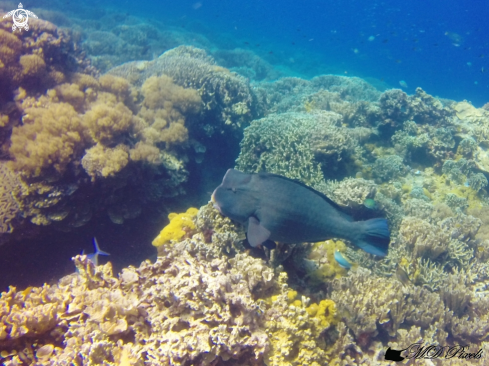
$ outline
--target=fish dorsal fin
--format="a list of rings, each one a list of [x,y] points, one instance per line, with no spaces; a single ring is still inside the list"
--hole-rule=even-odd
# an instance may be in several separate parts
[[[280,175],[269,173],[259,173],[257,174],[264,178],[270,177],[277,178],[289,181],[299,185],[311,191],[322,198],[329,204],[335,208],[342,217],[349,221],[354,221],[346,207],[341,206],[332,200],[323,193],[318,191],[298,180],[285,177]]]
[[[251,216],[248,221],[247,236],[248,241],[252,247],[256,247],[261,244],[267,241],[270,236],[271,232],[261,225],[257,218]]]

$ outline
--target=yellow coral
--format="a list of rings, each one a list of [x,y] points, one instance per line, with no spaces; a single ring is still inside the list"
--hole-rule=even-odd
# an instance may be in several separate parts
[[[198,209],[191,207],[184,213],[176,214],[178,213],[171,213],[167,216],[170,220],[170,223],[166,226],[163,229],[157,237],[153,240],[152,244],[157,247],[173,241],[177,241],[181,239],[191,230],[195,230],[195,224],[193,220],[198,213]]]
[[[346,246],[343,241],[339,241],[327,240],[327,241],[315,243],[309,258],[310,259],[318,262],[318,268],[311,273],[311,279],[321,282],[327,279],[338,278],[347,274],[347,270],[341,267],[334,258],[334,254],[336,250],[343,252],[346,250]]]
[[[320,326],[326,328],[335,323],[336,319],[335,318],[337,310],[336,309],[336,305],[333,300],[325,299],[318,304],[314,303],[307,307],[306,310],[308,314],[318,320]]]

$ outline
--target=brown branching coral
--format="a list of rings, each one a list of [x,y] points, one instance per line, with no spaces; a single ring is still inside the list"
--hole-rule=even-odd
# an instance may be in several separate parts
[[[201,101],[196,91],[175,85],[168,76],[148,79],[141,91],[135,89],[125,80],[111,74],[97,79],[87,74],[75,73],[61,83],[40,96],[32,97],[27,90],[19,88],[16,100],[24,115],[22,125],[14,127],[10,141],[9,153],[12,168],[22,175],[27,184],[16,196],[24,217],[28,217],[33,223],[46,225],[53,221],[64,221],[75,208],[67,201],[77,201],[75,193],[84,179],[82,167],[93,180],[116,176],[127,166],[138,171],[146,162],[152,164],[153,174],[158,174],[160,190],[166,190],[166,196],[178,194],[177,186],[187,179],[184,163],[188,131],[185,126],[186,118],[199,112]],[[119,205],[121,198],[109,197],[110,202],[109,211]],[[129,174],[120,177],[119,186],[126,186]],[[10,126],[9,117],[2,117],[2,125]],[[140,200],[149,195],[143,188]],[[183,148],[168,151],[178,146]],[[123,216],[134,217],[132,213]]]
[[[413,253],[414,257],[424,257],[432,259],[435,259],[443,253],[448,252],[448,243],[450,240],[449,232],[442,230],[439,226],[430,224],[426,221],[416,218],[410,217],[406,217],[402,222],[399,234],[403,243],[408,246]]]
[[[121,144],[113,148],[106,147],[101,144],[96,144],[96,145],[87,150],[82,160],[82,165],[85,170],[92,178],[99,177],[105,178],[109,176],[113,176],[124,168],[129,163],[129,155],[125,146]]]
[[[94,103],[88,112],[86,112],[84,116],[84,121],[90,132],[90,134],[93,140],[109,146],[121,140],[122,135],[127,132],[134,124],[133,115],[130,109],[125,106],[124,104],[119,102],[119,103],[110,104],[102,103]]]
[[[41,91],[60,83],[64,82],[66,74],[77,70],[89,73],[94,72],[77,47],[70,33],[66,30],[61,30],[49,22],[33,18],[29,19],[29,30],[22,33],[11,33],[12,21],[10,17],[0,22],[0,80],[2,87],[0,94],[0,100],[4,102],[13,98],[14,90],[20,86],[29,91]]]
[[[434,294],[423,288],[417,287],[410,289],[405,287],[398,281],[374,276],[370,271],[363,269],[353,273],[346,277],[335,280],[332,288],[331,297],[338,305],[338,311],[346,324],[353,332],[361,346],[367,345],[362,343],[362,339],[370,341],[372,336],[376,335],[380,329],[387,331],[394,338],[399,328],[414,325],[419,326],[425,329],[435,322],[439,321],[444,315],[445,307],[438,295]]]
[[[143,141],[150,145],[164,144],[167,149],[176,144],[180,144],[188,140],[188,131],[185,125],[185,116],[195,115],[200,110],[201,100],[196,90],[192,89],[186,89],[180,86],[174,84],[170,77],[164,75],[160,77],[153,76],[147,79],[141,89],[144,99],[138,115],[146,122],[146,126],[140,131]]]
[[[84,129],[81,118],[72,106],[66,103],[48,103],[41,107],[26,107],[23,126],[15,127],[12,132],[10,154],[16,158],[12,163],[13,169],[21,172],[29,177],[38,177],[42,175],[62,175],[69,163],[80,158],[86,142]]]

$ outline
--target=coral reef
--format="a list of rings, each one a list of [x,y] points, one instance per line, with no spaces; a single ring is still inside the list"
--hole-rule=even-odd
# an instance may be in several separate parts
[[[186,235],[190,235],[191,233],[196,227],[193,220],[198,213],[198,209],[194,208],[190,208],[184,213],[177,214],[175,213],[171,213],[167,216],[170,222],[167,226],[166,225],[157,237],[153,241],[153,245],[157,247],[175,241],[179,241]]]
[[[335,251],[343,252],[346,251],[346,247],[345,242],[329,240],[328,241],[315,243],[312,247],[307,259],[313,262],[314,266],[309,271],[308,276],[310,276],[312,282],[317,284],[326,282],[326,281],[346,275],[347,270],[341,267],[335,259],[334,257]]]
[[[204,120],[210,120],[214,122],[195,126],[203,136],[211,137],[216,133],[236,133],[240,136],[240,131],[249,124],[250,120],[258,115],[253,91],[245,79],[216,64],[213,58],[203,50],[188,46],[180,46],[164,53],[154,61],[137,61],[124,64],[110,70],[109,74],[120,76],[125,78],[135,85],[142,85],[150,76],[163,74],[172,78],[174,83],[185,88],[190,88],[198,90],[203,103]]]
[[[358,144],[359,138],[354,134],[355,128],[349,129],[341,126],[340,116],[333,112],[317,111],[313,113],[300,113],[292,112],[280,114],[272,114],[267,117],[253,121],[249,127],[245,129],[244,137],[241,143],[241,151],[236,163],[237,169],[248,172],[256,172],[265,171],[284,175],[290,178],[297,179],[314,186],[321,184],[324,180],[321,170],[328,171],[331,165],[354,154],[354,146]]]
[[[160,145],[164,144],[166,148],[185,142],[188,138],[188,131],[185,125],[185,116],[194,115],[199,111],[201,104],[201,100],[196,90],[192,89],[186,89],[174,84],[170,77],[164,75],[160,77],[153,76],[147,79],[142,86],[141,91],[144,97],[141,108],[138,114],[147,124],[140,132],[143,140],[147,145]]]
[[[162,254],[154,264],[146,260],[137,268],[128,266],[115,278],[110,263],[97,267],[83,255],[73,258],[79,272],[63,278],[56,284],[21,291],[11,288],[0,297],[0,333],[2,356],[7,366],[21,361],[30,364],[47,364],[57,362],[92,365],[106,363],[140,365],[226,364],[227,361],[250,365],[266,361],[269,365],[300,364],[322,364],[327,361],[326,352],[327,344],[321,334],[336,323],[336,304],[330,300],[324,299],[316,303],[288,288],[286,273],[276,273],[262,261],[242,252],[231,258],[204,250],[213,243],[202,243],[202,233],[197,233],[192,237],[171,245],[162,245]],[[205,207],[198,215],[204,216],[210,211]],[[216,236],[212,236],[212,242],[220,239]]]
[[[356,208],[363,206],[366,199],[375,197],[377,190],[375,183],[361,178],[346,178],[337,184],[331,193],[331,198],[337,203],[341,205]]]
[[[392,337],[396,337],[399,328],[413,325],[427,329],[432,325],[444,320],[445,306],[439,296],[419,287],[415,288],[411,291],[404,287],[401,282],[373,276],[370,271],[363,269],[353,271],[349,276],[338,279],[333,282],[331,297],[338,307],[338,313],[352,331],[359,345],[366,348],[374,337],[381,330],[388,333]],[[441,338],[436,340],[442,344],[446,344],[446,339]]]
[[[12,94],[2,95],[7,101],[1,111],[0,139],[2,157],[9,160],[9,166],[20,179],[18,188],[13,192],[19,214],[35,225],[47,225],[54,223],[65,230],[85,224],[95,211],[103,207],[114,222],[122,223],[124,218],[135,217],[148,202],[160,201],[183,192],[181,186],[189,176],[186,167],[187,153],[191,148],[188,143],[188,121],[197,118],[202,102],[196,90],[176,86],[168,76],[150,78],[139,88],[135,88],[125,79],[112,75],[104,75],[98,78],[86,72],[93,71],[82,58],[72,65],[67,59],[76,55],[76,45],[70,36],[49,23],[33,20],[32,28],[21,39],[1,29],[5,41],[2,77]],[[84,203],[80,192],[92,190],[91,197],[100,196],[104,199]],[[124,194],[132,187],[141,187],[137,196]],[[86,176],[102,184],[96,186],[87,184]],[[148,177],[155,178],[146,183]],[[199,126],[192,120],[193,126]]]
[[[11,139],[10,154],[15,157],[11,165],[14,170],[21,172],[28,177],[53,176],[62,176],[70,162],[80,159],[87,143],[83,124],[78,114],[70,104],[49,101],[45,99],[39,100],[40,107],[24,108],[25,115],[23,119],[23,125],[13,129]]]
[[[290,178],[300,180],[309,185],[319,185],[323,180],[319,164],[315,159],[310,141],[310,132],[314,128],[316,119],[308,114],[287,113],[285,114],[274,114],[262,119],[253,121],[245,131],[244,137],[240,145],[241,151],[236,163],[236,169],[246,172],[257,172],[264,171],[277,174],[281,174]]]
[[[452,261],[453,272],[440,280],[440,291],[434,292],[418,284],[416,277],[427,277],[422,268],[408,275],[414,280],[408,283],[378,275],[365,268],[353,268],[348,273],[337,265],[332,257],[334,250],[345,250],[345,243],[330,241],[311,246],[309,261],[316,262],[317,280],[329,282],[327,294],[319,292],[309,297],[299,289],[290,288],[288,277],[281,266],[274,268],[261,259],[253,257],[242,245],[243,230],[219,214],[210,203],[198,210],[192,207],[185,214],[170,214],[170,225],[162,231],[164,244],[158,247],[159,256],[155,264],[145,260],[138,268],[130,266],[114,278],[111,263],[96,267],[85,255],[73,258],[79,272],[63,278],[56,284],[21,291],[11,288],[0,296],[0,349],[4,364],[9,366],[18,363],[46,365],[55,362],[93,365],[102,363],[138,365],[231,364],[253,365],[265,363],[271,365],[371,364],[382,359],[383,349],[419,340],[446,345],[459,341],[478,345],[487,339],[487,325],[473,319],[487,319],[488,310],[486,298],[474,296],[473,288],[489,277],[489,271],[472,272],[466,264],[461,264],[466,270],[457,270]],[[434,257],[435,261],[448,252],[436,253],[438,247],[455,240],[471,247],[479,243],[474,240],[481,222],[470,216],[446,218],[434,226],[416,217],[402,223],[399,242],[394,243],[393,252]],[[410,260],[404,259],[401,263],[409,273]],[[418,267],[433,265],[421,261]]]
[[[88,73],[96,73],[77,46],[72,33],[67,29],[61,30],[49,22],[39,19],[32,18],[29,22],[29,30],[22,33],[12,33],[12,21],[10,17],[2,21],[0,25],[0,42],[2,46],[0,50],[0,79],[2,86],[0,93],[0,101],[4,103],[12,100],[14,91],[19,87],[32,91],[41,92],[47,87],[51,87],[62,82],[67,73],[79,70]],[[3,18],[4,13],[0,13]]]
[[[0,246],[6,239],[3,234],[7,234],[13,232],[13,221],[17,218],[19,211],[18,205],[11,193],[15,190],[19,183],[16,174],[4,163],[0,161],[0,179],[2,183],[0,186]]]
[[[59,13],[44,11],[45,18],[73,24],[80,34],[58,28],[49,22],[33,19],[28,32],[12,34],[8,18],[0,26],[0,245],[29,225],[51,225],[63,231],[86,224],[93,215],[106,214],[117,225],[140,214],[146,207],[168,213],[171,199],[184,194],[185,183],[223,169],[215,162],[201,164],[205,152],[224,155],[221,146],[233,147],[235,154],[224,164],[231,164],[241,140],[236,168],[249,172],[269,171],[302,181],[361,216],[387,215],[393,238],[386,258],[374,258],[335,238],[322,243],[277,243],[275,250],[250,248],[245,241],[244,228],[221,216],[211,205],[168,216],[167,225],[153,241],[159,256],[155,263],[145,261],[138,267],[125,268],[115,277],[110,264],[97,267],[83,255],[73,258],[79,272],[62,278],[58,283],[19,291],[12,287],[0,296],[0,362],[9,366],[21,364],[130,365],[353,365],[386,363],[382,354],[388,346],[399,349],[420,341],[449,345],[466,342],[487,349],[489,337],[489,223],[488,219],[489,109],[436,98],[417,88],[414,96],[395,89],[381,92],[359,78],[325,75],[305,80],[283,75],[251,51],[240,49],[215,51],[204,37],[159,23],[148,24],[130,15],[105,12],[96,19],[68,19]],[[352,263],[352,269],[342,269],[333,257],[337,249]],[[91,61],[107,74],[99,76],[80,49],[79,40]],[[375,200],[375,209],[365,207],[365,200]]]

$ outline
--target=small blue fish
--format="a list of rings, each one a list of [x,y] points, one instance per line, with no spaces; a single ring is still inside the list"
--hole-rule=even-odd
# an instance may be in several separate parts
[[[468,179],[466,182],[465,180],[464,186],[466,187],[470,187],[470,183]]]
[[[87,258],[96,266],[98,266],[98,256],[100,255],[109,256],[110,254],[100,249],[97,241],[95,237],[93,239],[93,244],[95,252],[90,254],[86,254]],[[84,250],[81,253],[81,255],[85,255]]]
[[[377,209],[377,204],[375,200],[370,198],[368,198],[364,200],[364,206],[368,208],[368,209],[375,210]]]
[[[337,250],[335,250],[334,257],[339,266],[346,269],[350,269],[352,266],[350,262]]]

